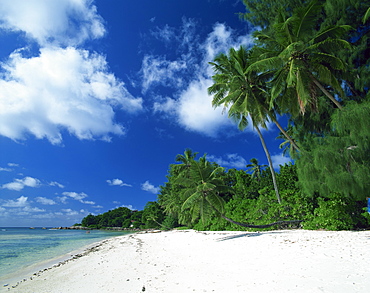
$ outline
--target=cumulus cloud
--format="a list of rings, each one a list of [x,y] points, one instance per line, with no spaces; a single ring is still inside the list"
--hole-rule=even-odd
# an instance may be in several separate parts
[[[183,126],[186,130],[195,131],[213,137],[217,136],[220,129],[226,126],[231,126],[232,124],[226,115],[222,115],[222,108],[214,109],[212,106],[212,97],[208,95],[207,88],[212,84],[210,80],[202,78],[191,83],[190,83],[186,90],[183,91],[180,95],[180,99],[178,103],[178,112],[177,110],[179,124]]]
[[[239,47],[241,44],[247,47],[253,43],[251,35],[236,37],[232,29],[223,24],[218,23],[214,25],[213,29],[203,41],[194,42],[200,38],[195,33],[193,20],[183,20],[182,32],[177,32],[165,26],[162,32],[156,30],[155,35],[158,39],[162,39],[166,42],[170,39],[178,44],[180,48],[178,58],[174,60],[169,60],[162,56],[145,56],[143,62],[141,71],[143,78],[143,87],[147,92],[151,88],[159,85],[171,87],[176,90],[174,96],[170,97],[157,97],[153,104],[153,113],[160,113],[164,118],[174,120],[184,128],[190,131],[194,131],[208,136],[215,137],[225,128],[230,129],[235,126],[226,115],[222,115],[223,109],[221,108],[214,109],[212,106],[212,97],[208,95],[207,88],[212,85],[211,77],[213,74],[212,69],[208,63],[214,59],[216,55],[222,52],[227,52],[230,47]],[[181,40],[177,36],[182,36]]]
[[[241,169],[245,169],[247,164],[247,162],[244,158],[237,154],[227,154],[221,157],[218,157],[210,155],[207,156],[207,159],[210,161],[216,162],[218,164],[222,167],[234,168]]]
[[[62,195],[66,196],[57,198],[63,203],[65,203],[67,198],[71,198],[80,202],[86,204],[94,205],[96,203],[92,201],[89,201],[83,200],[88,197],[88,195],[82,192],[81,193],[71,192],[63,192]]]
[[[22,208],[28,206],[28,197],[22,196],[14,200],[6,200],[4,204],[2,204],[3,207],[20,208]]]
[[[148,181],[145,182],[141,185],[141,189],[145,191],[147,191],[154,194],[157,194],[159,190],[159,187],[156,187]]]
[[[87,51],[70,47],[65,49],[57,48],[41,48],[39,57],[29,58],[23,58],[21,52],[14,52],[3,66],[5,70],[4,78],[0,80],[0,86],[2,90],[0,94],[0,134],[15,140],[25,139],[27,133],[31,133],[38,139],[46,138],[53,144],[61,143],[62,139],[61,131],[65,129],[80,139],[89,139],[98,138],[109,140],[109,133],[120,135],[125,133],[123,126],[114,122],[114,108],[119,107],[131,112],[142,110],[142,100],[133,98],[125,88],[123,83],[118,80],[108,71],[107,64],[103,56],[96,54],[91,54]]]
[[[112,186],[123,186],[132,187],[132,185],[125,183],[120,179],[114,179],[112,180],[106,180],[107,183]]]
[[[57,203],[54,200],[43,197],[37,197],[35,198],[36,202],[37,202],[44,205],[54,205]]]
[[[96,5],[92,5],[92,0],[74,0],[56,1],[34,0],[13,0],[11,1],[3,1],[0,7],[0,27],[4,30],[18,32],[24,32],[26,36],[37,41],[41,46],[54,45],[76,45],[80,44],[86,40],[100,38],[105,34],[105,30],[103,20],[97,13]]]
[[[125,135],[125,130],[123,126],[115,122],[115,113],[117,109],[132,113],[142,110],[142,99],[133,97],[126,88],[124,83],[115,77],[109,70],[105,56],[80,48],[84,41],[100,38],[105,34],[103,22],[91,0],[74,0],[56,1],[34,0],[25,1],[19,0],[3,2],[0,8],[0,31],[21,33],[18,37],[27,36],[29,40],[35,40],[40,47],[36,53],[26,48],[16,49],[0,66],[0,134],[14,140],[24,140],[30,134],[39,139],[47,138],[52,144],[60,144],[62,140],[62,132],[66,130],[80,139],[100,139],[109,141],[112,135]]]
[[[7,200],[3,201],[2,206],[0,209],[1,216],[6,217],[22,216],[26,216],[37,213],[44,212],[46,211],[37,207],[31,207],[29,202],[28,201],[28,197],[22,196],[14,200]]]
[[[6,189],[18,191],[22,190],[25,187],[31,187],[36,188],[34,187],[39,187],[41,184],[40,180],[30,177],[25,177],[22,179],[16,179],[12,182],[4,184],[2,186],[3,189]]]
[[[279,169],[280,167],[278,166],[287,164],[292,161],[291,158],[285,156],[281,153],[282,154],[272,155],[271,158],[273,164],[273,168],[275,169]]]

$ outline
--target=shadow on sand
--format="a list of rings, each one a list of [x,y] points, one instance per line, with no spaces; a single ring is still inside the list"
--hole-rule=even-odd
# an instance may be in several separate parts
[[[249,232],[242,234],[236,235],[232,235],[220,238],[216,241],[223,241],[230,240],[243,237],[251,237],[262,236],[266,234],[279,234],[284,232],[275,231],[271,231],[269,232]]]

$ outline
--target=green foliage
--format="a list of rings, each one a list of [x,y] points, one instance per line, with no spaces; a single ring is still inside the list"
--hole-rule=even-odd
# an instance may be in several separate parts
[[[353,102],[348,104],[343,111],[336,111],[332,118],[332,132],[328,133],[323,137],[317,137],[311,140],[309,147],[306,152],[302,153],[297,163],[299,180],[303,190],[309,194],[319,192],[322,197],[333,192],[338,193],[346,197],[352,197],[358,200],[364,200],[368,194],[370,183],[368,179],[370,175],[370,155],[369,151],[370,143],[370,129],[368,126],[370,122],[370,103],[366,101],[359,104]]]
[[[354,228],[356,224],[356,218],[358,217],[359,211],[356,211],[356,206],[354,202],[344,197],[337,193],[332,193],[334,194],[330,194],[328,198],[318,198],[318,207],[314,211],[314,212],[303,225],[304,229],[309,229],[344,230],[350,230]]]
[[[169,230],[176,228],[179,225],[177,220],[176,218],[171,216],[172,215],[166,215],[163,222],[162,223],[162,229]]]
[[[138,227],[142,225],[141,220],[141,212],[131,210],[125,207],[120,207],[115,209],[96,216],[90,214],[84,218],[83,218],[81,223],[83,227],[87,227],[95,229],[99,229],[109,227],[130,228],[132,224],[138,223],[134,226]],[[136,218],[140,215],[140,221]]]
[[[155,228],[161,228],[162,223],[164,219],[165,215],[162,208],[161,207],[157,202],[148,202],[145,206],[143,211],[141,220],[144,225],[144,228],[148,229]]]

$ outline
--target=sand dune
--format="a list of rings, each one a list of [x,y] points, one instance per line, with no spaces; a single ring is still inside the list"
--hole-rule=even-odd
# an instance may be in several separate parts
[[[336,232],[295,230],[273,231],[256,233],[250,232],[200,232],[190,230],[155,233],[141,233],[118,237],[103,241],[94,248],[76,256],[71,260],[31,276],[22,276],[26,281],[10,285],[1,289],[11,292],[61,292],[90,292],[127,292],[132,293],[151,292],[223,292],[227,293],[252,292],[370,292],[370,231],[355,232],[347,231]]]

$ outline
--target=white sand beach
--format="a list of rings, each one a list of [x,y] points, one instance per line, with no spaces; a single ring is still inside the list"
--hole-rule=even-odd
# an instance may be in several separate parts
[[[83,292],[93,293],[98,292],[127,292],[131,293],[150,292],[167,292],[171,293],[192,292],[326,292],[370,292],[370,231],[353,232],[311,231],[299,230],[269,231],[257,233],[249,232],[199,232],[191,230],[154,233],[141,233],[118,237],[103,241],[91,249],[73,259],[31,276],[23,276],[19,279],[27,280],[1,288],[5,292],[31,292],[35,293],[70,292],[76,293]]]

